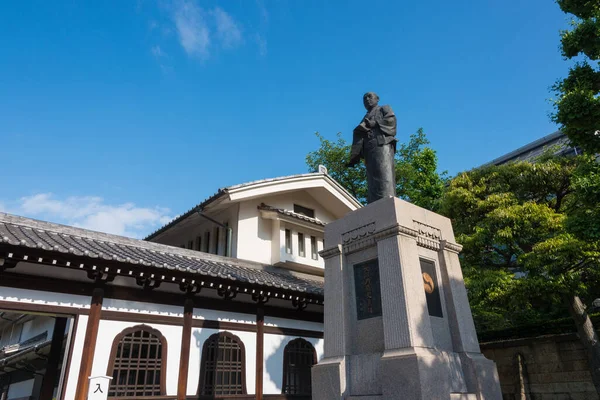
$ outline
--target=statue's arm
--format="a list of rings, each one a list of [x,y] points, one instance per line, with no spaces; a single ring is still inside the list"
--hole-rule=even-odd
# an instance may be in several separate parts
[[[386,105],[381,108],[382,116],[382,120],[378,123],[381,130],[385,135],[390,136],[395,136],[396,134],[397,122],[396,117],[393,111],[390,106]]]
[[[362,137],[364,133],[356,127],[353,133],[353,142],[351,147],[351,151],[347,167],[352,167],[359,163],[361,159],[362,155],[362,151],[363,141]]]

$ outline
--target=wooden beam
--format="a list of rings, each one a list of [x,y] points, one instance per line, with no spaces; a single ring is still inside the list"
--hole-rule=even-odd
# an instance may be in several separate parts
[[[86,400],[89,384],[89,378],[91,373],[96,345],[104,292],[104,288],[94,288],[92,296],[91,304],[85,336],[82,356],[78,379],[77,388],[74,400]]]
[[[183,324],[180,357],[180,361],[177,391],[177,400],[186,400],[188,374],[189,362],[190,348],[193,310],[194,306],[193,297],[187,297],[184,305]]]
[[[57,293],[73,294],[85,296],[89,296],[93,289],[93,283],[83,282],[78,282],[74,285],[72,280],[36,276],[14,273],[2,273],[2,286],[33,290],[40,290]],[[162,291],[147,291],[135,288],[110,285],[105,287],[105,297],[115,299],[168,305],[181,306],[181,294]],[[222,299],[196,295],[194,298],[195,308],[209,309],[255,315],[256,305],[248,300],[249,294],[239,293],[235,301],[223,301]],[[322,304],[318,304],[321,310],[294,312],[282,305],[278,306],[265,305],[265,315],[272,317],[323,323],[323,317]],[[79,309],[64,307],[63,314],[87,314],[87,309]],[[38,305],[26,304],[22,307],[33,307]],[[48,311],[53,313],[58,311]]]
[[[264,305],[260,301],[257,305],[256,322],[257,327],[256,342],[256,383],[255,388],[256,400],[263,400],[263,375],[264,353]]]
[[[52,334],[52,338],[51,345],[42,384],[40,391],[39,400],[52,400],[55,386],[58,386],[58,382],[59,372],[58,368],[60,363],[63,344],[68,319],[66,318],[56,317]],[[66,362],[66,357],[63,357],[63,366]]]

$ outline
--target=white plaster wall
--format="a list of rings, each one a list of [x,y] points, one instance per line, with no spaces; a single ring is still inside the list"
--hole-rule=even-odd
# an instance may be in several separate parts
[[[289,336],[269,334],[265,334],[264,342],[263,391],[266,394],[281,394],[282,389],[283,369],[283,357],[285,346],[292,340],[299,338],[296,336]],[[323,340],[314,338],[303,338],[313,345],[317,354],[317,360],[320,361],[323,355]]]
[[[150,316],[157,315],[183,318],[183,306],[162,305],[158,304],[112,299],[107,298],[103,302],[103,310],[129,313],[146,314]],[[253,324],[255,323],[255,316],[250,314],[195,308],[193,316],[194,319],[201,319]]]
[[[81,360],[88,317],[83,315],[79,316],[77,327],[73,333],[74,337],[73,350],[69,371],[66,372],[66,386],[64,399],[74,399],[76,391],[78,377]]]
[[[225,330],[206,329],[194,328],[192,330],[190,352],[187,392],[188,396],[196,394],[198,389],[200,374],[202,348],[204,343],[211,335]],[[246,382],[246,389],[248,394],[255,394],[255,383],[256,377],[255,373],[256,367],[256,334],[253,332],[246,332],[231,330],[226,331],[239,337],[244,344],[245,350],[245,361],[246,372],[245,376]]]
[[[241,202],[239,209],[237,253],[237,257],[243,259],[250,260],[267,264],[271,264],[271,252],[272,228],[270,220],[265,220],[259,216],[258,206],[261,202],[261,199]]]
[[[26,398],[32,395],[33,388],[35,379],[31,379],[29,380],[23,381],[13,384],[9,386],[8,396],[8,400],[20,398]]]
[[[42,304],[56,306],[81,308],[85,308],[89,309],[90,305],[90,297],[86,296],[74,295],[48,292],[32,290],[7,287],[0,286],[0,300],[22,304]]]
[[[97,376],[106,375],[113,342],[116,336],[125,329],[131,327],[136,326],[141,324],[137,322],[128,322],[101,320],[99,326],[98,336],[92,369],[92,376]],[[182,327],[178,326],[155,324],[146,322],[142,324],[160,331],[167,341],[166,390],[166,395],[177,395],[177,382],[179,367],[179,357],[181,349],[181,343]]]
[[[264,197],[241,202],[239,210],[237,253],[238,258],[250,260],[267,264],[272,264],[280,260],[273,260],[274,254],[281,254],[280,259],[287,259],[304,264],[322,267],[322,260],[315,261],[311,259],[310,250],[310,236],[316,236],[318,240],[318,248],[322,249],[323,233],[304,228],[300,229],[305,235],[305,257],[301,257],[285,254],[284,239],[279,240],[280,253],[273,249],[273,225],[274,221],[262,218],[257,207],[262,203],[278,208],[293,211],[293,205],[297,204],[315,210],[315,217],[326,223],[335,220],[334,216],[312,198],[308,193],[301,191]],[[288,228],[295,233],[293,240],[294,253],[297,253],[297,233],[299,228],[289,224]],[[285,224],[281,223],[281,230],[285,229]],[[277,239],[274,246],[277,246]]]

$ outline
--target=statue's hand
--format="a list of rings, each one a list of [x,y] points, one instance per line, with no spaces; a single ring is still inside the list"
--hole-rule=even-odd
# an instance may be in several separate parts
[[[376,123],[375,119],[365,118],[364,123],[365,121],[365,125],[369,128],[373,128],[376,124]]]

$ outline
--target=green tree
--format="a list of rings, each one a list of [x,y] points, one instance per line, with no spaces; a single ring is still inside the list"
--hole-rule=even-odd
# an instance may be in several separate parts
[[[419,129],[416,133],[410,136],[409,142],[400,144],[395,157],[396,165],[397,195],[402,198],[427,209],[435,209],[443,192],[447,181],[445,172],[438,174],[437,169],[437,156],[435,151],[428,146],[429,142],[423,130]],[[316,134],[320,142],[320,148],[307,154],[306,161],[310,171],[317,172],[319,164],[328,168],[328,173],[362,203],[366,203],[367,188],[366,181],[366,170],[363,162],[352,168],[346,166],[349,159],[351,144],[345,141],[340,132],[337,136],[337,141],[330,141],[317,132]]]
[[[574,16],[570,30],[561,31],[561,46],[563,56],[568,59],[578,57],[582,59],[571,68],[568,77],[557,82],[553,87],[555,93],[557,97],[555,101],[555,112],[552,117],[555,122],[561,125],[561,129],[570,139],[573,143],[591,154],[600,152],[600,72],[598,68],[600,59],[600,0],[557,0],[561,10]]]
[[[534,322],[556,317],[558,313],[568,310],[576,324],[582,343],[587,347],[592,373],[597,390],[600,394],[600,344],[584,305],[591,302],[599,292],[600,272],[600,234],[598,224],[600,192],[600,168],[593,156],[565,157],[544,156],[535,163],[521,162],[498,166],[492,166],[461,174],[452,180],[441,204],[441,211],[452,219],[458,242],[463,244],[463,267],[476,322],[481,330]]]

